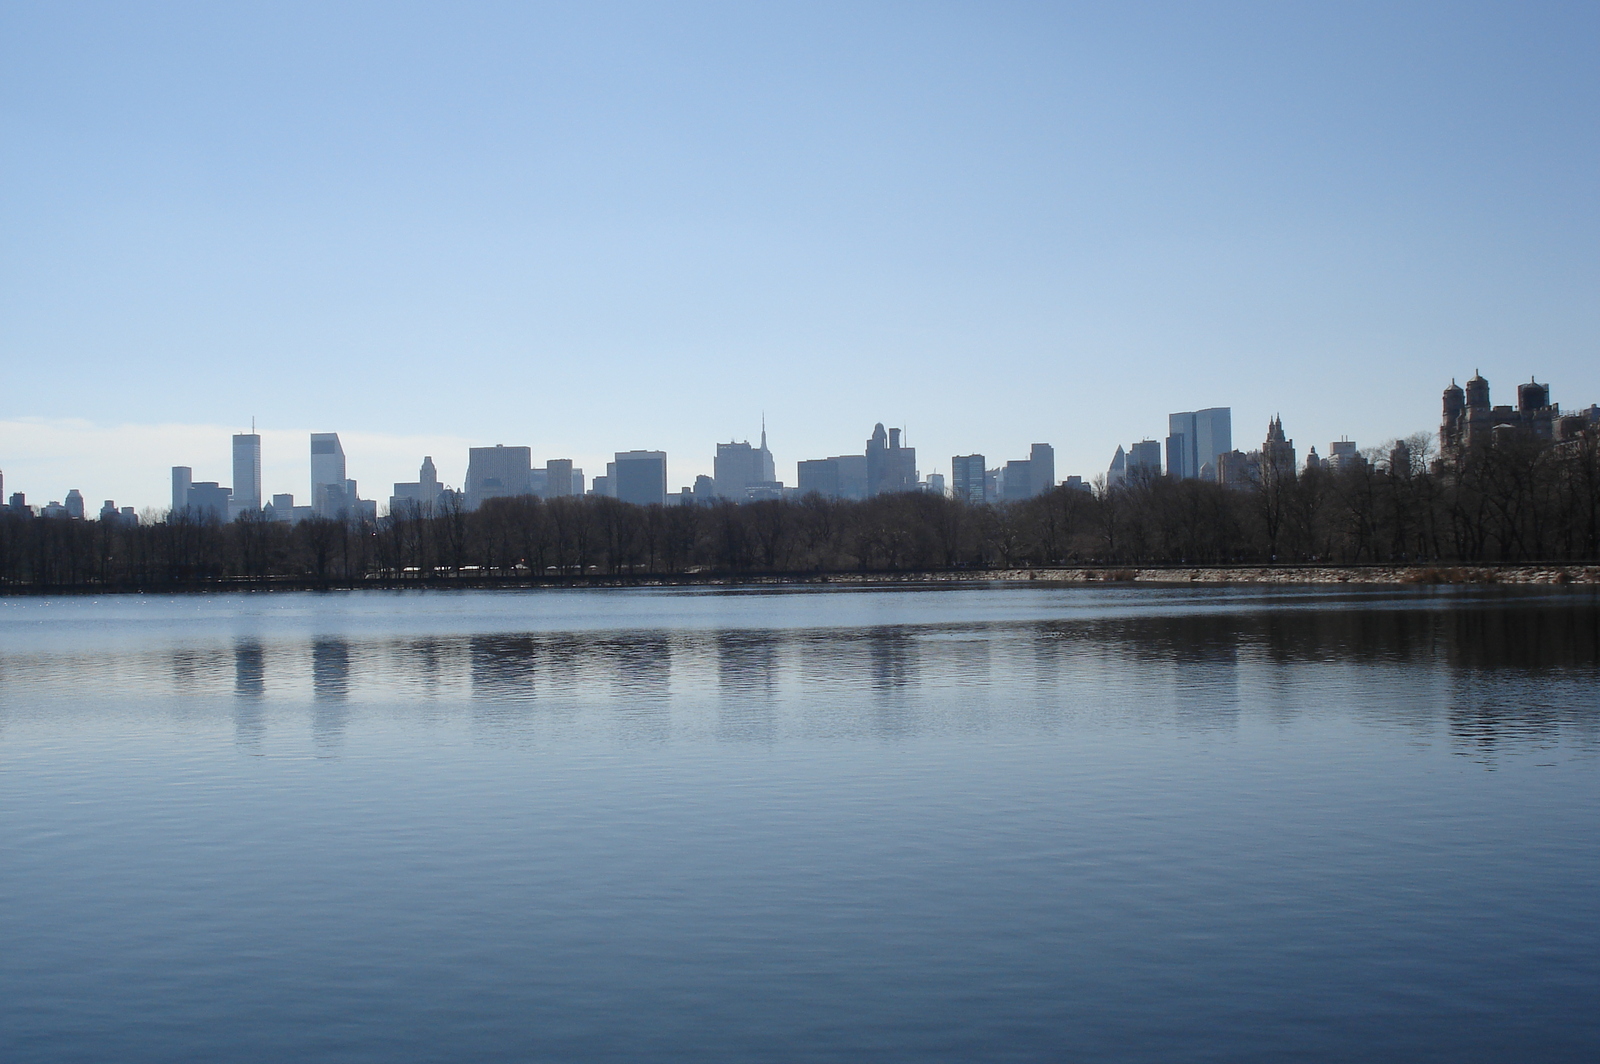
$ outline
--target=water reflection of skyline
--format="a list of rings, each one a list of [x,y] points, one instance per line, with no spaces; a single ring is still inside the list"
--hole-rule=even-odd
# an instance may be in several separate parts
[[[825,730],[842,726],[885,737],[915,735],[940,713],[979,729],[1025,719],[1034,727],[1058,727],[1086,707],[1118,700],[1121,711],[1197,731],[1235,729],[1243,712],[1294,717],[1307,682],[1350,668],[1400,670],[1415,696],[1370,712],[1443,724],[1463,743],[1477,748],[1570,732],[1593,733],[1599,712],[1593,681],[1600,666],[1600,611],[1581,603],[1568,608],[1479,606],[1449,610],[1274,610],[1110,616],[1046,621],[874,626],[839,629],[700,629],[376,637],[323,634],[298,639],[247,635],[217,644],[83,655],[0,654],[0,701],[39,696],[68,673],[84,695],[101,684],[135,698],[167,687],[176,698],[227,698],[239,748],[258,747],[274,706],[305,704],[318,750],[338,750],[356,705],[466,704],[475,720],[505,724],[533,712],[600,710],[613,721],[617,734],[646,742],[667,738],[683,705],[705,705],[714,735],[728,741],[770,743],[797,727]]]

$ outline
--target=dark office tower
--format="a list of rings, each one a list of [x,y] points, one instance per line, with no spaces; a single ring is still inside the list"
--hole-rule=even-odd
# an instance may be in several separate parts
[[[1187,442],[1190,438],[1187,434],[1179,432],[1172,432],[1166,439],[1166,450],[1168,475],[1174,478],[1181,478],[1185,473]]]
[[[621,501],[644,505],[665,505],[667,492],[666,452],[660,451],[635,450],[615,453],[615,474],[610,486],[612,495]]]
[[[531,449],[527,447],[496,447],[469,448],[469,464],[465,488],[467,510],[474,511],[490,498],[523,496],[531,493]]]
[[[1052,445],[1041,443],[1034,443],[1030,451],[1030,469],[1034,495],[1043,494],[1052,490],[1056,485],[1054,451]]]
[[[985,500],[986,474],[986,457],[980,453],[966,456],[953,456],[952,461],[952,474],[953,498],[974,505],[982,504]]]
[[[192,484],[192,467],[174,466],[171,470],[172,493],[171,516],[175,518],[182,514],[187,508],[189,491]]]
[[[564,497],[574,494],[573,477],[573,461],[566,459],[547,460],[546,497]]]
[[[1136,469],[1148,476],[1159,476],[1162,468],[1162,451],[1161,442],[1154,440],[1143,440],[1132,445],[1127,458],[1127,472],[1131,475]]]
[[[1001,497],[1007,501],[1016,501],[1029,498],[1036,494],[1031,460],[1012,460],[1005,464],[1001,481],[1002,487]]]
[[[901,447],[901,429],[886,430],[880,422],[868,441],[865,454],[867,470],[867,492],[869,496],[888,493],[917,491],[915,448]]]
[[[232,438],[233,493],[230,505],[230,513],[235,516],[246,512],[255,513],[261,509],[261,438],[257,433],[235,434]]]
[[[230,489],[215,482],[197,482],[189,485],[185,513],[193,520],[227,522],[230,494]]]
[[[817,494],[827,498],[840,498],[839,467],[836,459],[820,459],[818,460],[804,460],[797,463],[797,477],[798,491],[801,496]]]
[[[867,497],[867,458],[863,455],[845,455],[797,463],[798,491],[801,496],[816,493],[829,498],[859,500]]]
[[[888,435],[883,424],[878,422],[866,444],[865,455],[867,464],[868,496],[874,496],[882,492],[888,469]]]

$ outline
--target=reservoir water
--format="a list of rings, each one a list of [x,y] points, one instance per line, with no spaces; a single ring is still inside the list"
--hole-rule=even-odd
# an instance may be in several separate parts
[[[1578,589],[968,589],[649,590],[201,595],[0,599],[0,1057],[7,1061],[385,1061],[1596,1061],[1600,1050],[1600,598]]]

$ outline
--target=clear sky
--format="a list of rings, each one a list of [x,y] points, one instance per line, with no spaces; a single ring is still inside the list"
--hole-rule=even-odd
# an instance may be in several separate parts
[[[0,3],[0,462],[8,492],[164,506],[171,464],[228,483],[228,432],[263,427],[267,491],[308,491],[306,432],[339,430],[363,496],[382,499],[431,452],[446,482],[461,483],[468,444],[523,444],[598,472],[615,449],[667,449],[673,489],[710,470],[715,441],[756,437],[764,410],[781,478],[792,484],[796,459],[860,451],[875,421],[904,426],[925,474],[975,450],[996,463],[1053,442],[1059,475],[1103,473],[1116,444],[1164,435],[1168,411],[1231,405],[1236,446],[1254,446],[1275,412],[1303,452],[1346,434],[1364,446],[1437,425],[1440,389],[1480,367],[1504,403],[1535,373],[1568,407],[1600,402],[1600,3],[1122,3],[366,4],[322,3]]]

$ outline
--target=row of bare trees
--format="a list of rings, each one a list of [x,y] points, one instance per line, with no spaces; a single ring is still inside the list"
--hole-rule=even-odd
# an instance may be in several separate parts
[[[1310,470],[1295,476],[1269,477],[1245,490],[1154,475],[1090,492],[1065,488],[1020,503],[974,506],[930,494],[893,494],[857,502],[810,498],[739,505],[641,507],[606,498],[499,498],[474,512],[396,513],[375,523],[311,520],[292,526],[249,514],[227,524],[180,519],[139,525],[7,515],[0,519],[0,585],[16,588],[85,587],[185,587],[230,583],[320,584],[421,580],[571,579],[644,574],[893,571],[1085,564],[1398,563],[1600,559],[1600,456],[1591,437],[1559,450],[1531,439],[1505,441],[1430,471],[1421,441],[1412,441],[1413,468],[1392,468],[1377,459],[1340,471]]]

